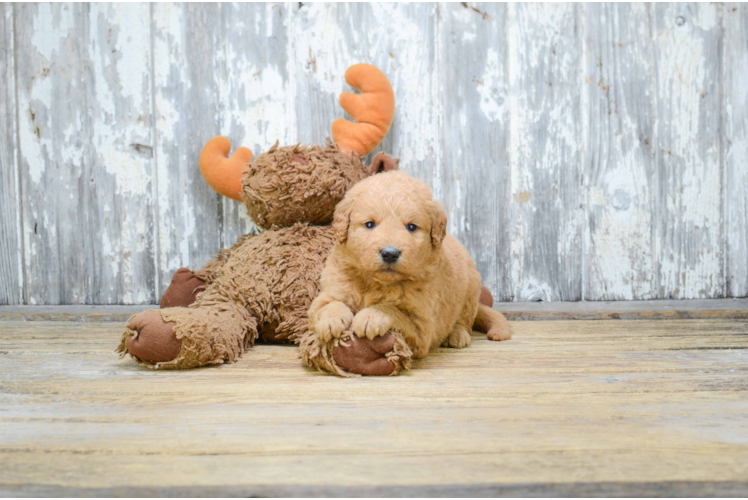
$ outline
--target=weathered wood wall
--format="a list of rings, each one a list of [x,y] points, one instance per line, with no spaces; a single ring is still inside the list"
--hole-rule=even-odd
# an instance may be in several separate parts
[[[337,104],[345,69],[354,62],[371,62],[389,74],[399,103],[393,128],[381,148],[402,158],[404,170],[428,182],[449,211],[451,232],[469,247],[487,285],[500,300],[616,300],[748,296],[748,6],[741,4],[403,4],[289,4],[0,4],[0,304],[156,303],[176,267],[197,266],[252,227],[240,204],[217,196],[201,178],[196,162],[204,141],[219,133],[260,153],[274,143],[323,142],[334,119],[344,114]]]

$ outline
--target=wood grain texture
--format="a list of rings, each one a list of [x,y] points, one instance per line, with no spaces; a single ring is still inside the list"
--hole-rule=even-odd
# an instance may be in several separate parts
[[[358,27],[354,30],[349,30],[352,24],[351,11],[367,7],[367,4],[346,4],[305,3],[297,5],[297,9],[291,17],[290,26],[297,100],[296,105],[296,113],[298,121],[298,143],[324,144],[325,139],[330,137],[330,128],[334,119],[343,115],[337,100],[341,90],[345,85],[344,73],[348,66],[348,62],[354,59],[350,52],[359,48],[361,33]],[[354,35],[359,44],[354,44]]]
[[[221,30],[217,35],[219,39],[218,51],[214,55],[220,70],[216,76],[218,83],[218,119],[220,134],[231,138],[233,150],[240,146],[248,147],[257,155],[268,149],[277,141],[282,145],[291,144],[298,139],[295,108],[296,95],[290,75],[293,65],[291,61],[289,33],[287,26],[293,8],[293,4],[263,3],[248,4],[226,3],[220,5]],[[256,229],[243,204],[227,198],[222,198],[221,229],[221,248],[228,248],[241,236]],[[200,139],[204,143],[211,137],[205,136]]]
[[[741,497],[745,495],[745,483],[738,481],[671,481],[642,483],[638,482],[612,482],[559,483],[501,484],[399,486],[271,485],[253,485],[182,487],[151,487],[129,486],[105,488],[39,486],[14,486],[1,488],[0,495],[12,497],[133,497],[245,497],[254,498],[277,497],[357,497],[390,498],[423,497],[429,498],[494,497],[522,498],[527,497],[652,497],[705,497]]]
[[[727,295],[733,297],[742,297],[748,295],[748,5],[742,4],[728,4],[724,5],[723,78],[723,123],[724,139],[722,143],[724,167],[724,188],[723,197],[725,224],[725,275]]]
[[[582,86],[583,109],[588,113],[584,120],[584,153],[583,157],[586,207],[584,279],[586,279],[585,300],[639,300],[657,297],[655,276],[656,268],[653,244],[655,221],[656,174],[654,132],[656,113],[656,69],[650,31],[652,10],[650,5],[621,3],[617,4],[588,4],[581,7],[584,25],[584,82]]]
[[[581,300],[582,296],[582,256],[584,212],[581,179],[582,174],[580,96],[582,37],[579,26],[579,6],[574,4],[516,4],[509,7],[508,26],[511,134],[510,138],[511,192],[516,201],[512,206],[513,226],[511,230],[512,283],[514,290],[514,300],[531,301]]]
[[[722,190],[722,156],[720,130],[721,89],[720,80],[722,60],[721,45],[720,7],[714,4],[658,4],[655,8],[653,40],[657,70],[658,121],[657,136],[658,195],[655,209],[657,229],[655,244],[658,252],[658,297],[663,298],[693,298],[723,296],[725,283],[723,273],[724,244],[721,196]]]
[[[206,140],[220,133],[219,120],[220,77],[222,68],[216,54],[222,51],[222,18],[219,4],[195,4],[153,4],[151,8],[153,45],[154,110],[156,118],[155,149],[156,162],[157,222],[157,298],[161,296],[169,284],[173,273],[180,267],[200,268],[222,246],[220,220],[223,208],[223,200],[203,179],[198,166],[199,154]]]
[[[369,52],[372,62],[383,69],[392,83],[396,99],[396,112],[390,132],[381,145],[373,152],[384,151],[401,160],[400,168],[407,173],[429,184],[439,194],[439,177],[443,164],[443,147],[445,138],[441,122],[444,113],[441,78],[438,68],[440,59],[438,25],[443,5],[432,3],[387,4],[371,4],[373,15],[367,25],[365,32],[370,44]],[[382,26],[389,26],[386,37],[381,36]],[[370,18],[364,11],[361,22]]]
[[[2,6],[1,72],[7,84],[0,91],[0,176],[0,304],[143,304],[157,301],[178,266],[199,267],[213,254],[255,228],[242,205],[213,193],[198,171],[197,158],[206,140],[219,133],[259,154],[275,143],[323,143],[334,119],[346,116],[338,104],[346,68],[359,61],[377,65],[390,77],[398,107],[390,133],[379,148],[401,158],[401,169],[427,182],[447,209],[450,230],[465,244],[497,301],[617,300],[740,297],[748,295],[748,139],[746,7],[736,4],[564,4],[389,4],[219,4],[106,5],[80,4]]]
[[[90,133],[85,99],[93,93],[87,78],[86,47],[87,7],[82,5],[19,4],[14,6],[16,13],[15,40],[17,54],[24,54],[24,63],[17,68],[19,151],[23,218],[25,295],[24,302],[33,304],[87,303],[92,288],[93,243],[88,222],[89,204],[88,188],[92,178],[87,156]]]
[[[3,83],[0,93],[0,304],[19,304],[23,302],[23,275],[20,206],[17,135],[16,124],[17,115],[15,85],[14,8],[11,4],[0,4],[0,78]]]
[[[0,459],[0,491],[97,491],[104,495],[134,487],[174,494],[187,486],[214,493],[275,494],[286,491],[328,491],[330,495],[400,487],[408,491],[477,491],[480,487],[558,491],[609,491],[616,484],[624,497],[647,485],[659,484],[668,497],[690,482],[698,490],[746,492],[748,472],[748,385],[745,340],[748,330],[745,321],[690,320],[686,321],[516,322],[514,340],[495,344],[476,334],[470,347],[463,350],[440,349],[416,365],[409,376],[344,380],[303,369],[292,346],[256,346],[236,364],[182,372],[161,372],[144,369],[129,360],[117,360],[111,348],[120,334],[120,326],[88,323],[0,322],[0,348],[6,368],[0,372]]]
[[[478,4],[472,8],[462,3],[442,5],[440,29],[439,78],[440,88],[450,90],[441,94],[443,113],[442,141],[444,145],[442,169],[434,179],[436,193],[449,215],[449,231],[469,249],[486,286],[492,291],[496,300],[511,300],[515,297],[511,284],[512,255],[511,250],[512,208],[514,204],[511,198],[510,137],[509,84],[507,32],[507,5]]]
[[[149,5],[143,4],[91,4],[88,8],[87,44],[87,79],[93,91],[87,98],[88,127],[92,135],[87,144],[86,162],[90,165],[91,178],[85,191],[88,198],[87,219],[93,253],[88,273],[94,275],[86,303],[105,304],[120,303],[127,304],[157,302],[159,298],[155,293],[155,270],[154,205],[152,185],[154,175],[151,64]]]
[[[24,64],[18,68],[19,124],[25,253],[25,302],[32,304],[65,303],[141,303],[154,301],[152,233],[150,82],[148,31],[148,10],[146,6],[48,5],[25,4],[17,6],[17,50],[24,55]]]

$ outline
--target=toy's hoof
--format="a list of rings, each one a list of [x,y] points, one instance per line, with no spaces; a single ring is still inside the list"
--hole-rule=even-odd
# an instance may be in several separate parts
[[[336,346],[333,351],[333,356],[339,367],[349,372],[362,375],[383,376],[389,375],[395,371],[396,367],[385,355],[392,350],[396,340],[390,333],[372,340],[365,338],[360,338],[354,335],[347,342],[348,346],[342,345]]]
[[[179,307],[186,307],[193,303],[198,293],[202,292],[206,286],[205,282],[195,276],[193,272],[187,268],[180,268],[174,273],[171,283],[163,295],[160,302],[160,308]]]
[[[127,338],[127,351],[134,356],[144,361],[155,363],[171,361],[177,357],[182,347],[182,341],[177,338],[173,330],[174,323],[167,323],[163,321],[161,314],[158,310],[148,310],[133,317],[127,325],[129,329],[137,332],[137,336]]]
[[[479,303],[488,307],[492,307],[494,300],[492,295],[490,291],[484,286],[482,286],[479,301]]]

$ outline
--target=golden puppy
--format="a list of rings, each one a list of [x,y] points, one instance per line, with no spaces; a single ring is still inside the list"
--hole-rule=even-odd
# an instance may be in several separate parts
[[[502,314],[479,303],[481,288],[480,276],[466,250],[459,242],[446,233],[447,216],[434,199],[427,185],[397,170],[372,176],[357,183],[337,206],[333,221],[336,243],[327,261],[321,277],[321,292],[311,305],[309,313],[309,328],[324,341],[339,337],[350,327],[357,336],[373,339],[395,329],[402,334],[416,358],[424,358],[431,349],[441,345],[460,349],[470,344],[472,327],[487,333],[490,340],[505,340],[511,337],[510,325]]]

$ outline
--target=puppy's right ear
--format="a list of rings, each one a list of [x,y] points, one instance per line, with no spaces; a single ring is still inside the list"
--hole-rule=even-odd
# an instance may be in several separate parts
[[[335,239],[337,244],[343,244],[347,241],[347,237],[350,223],[350,216],[354,199],[350,197],[346,197],[340,201],[336,207],[334,214],[332,226]]]
[[[399,159],[393,159],[390,155],[383,152],[380,152],[373,158],[372,163],[369,168],[369,175],[373,175],[379,173],[387,172],[388,171],[399,170]]]

